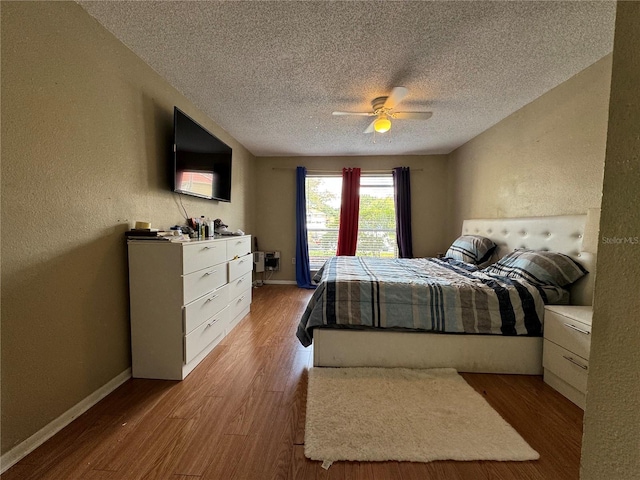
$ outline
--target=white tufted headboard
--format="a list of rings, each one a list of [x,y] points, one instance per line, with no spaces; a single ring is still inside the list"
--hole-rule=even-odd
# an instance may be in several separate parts
[[[496,260],[517,248],[522,248],[553,251],[565,254],[577,261],[590,273],[570,287],[571,305],[592,305],[596,258],[595,254],[582,251],[582,246],[587,215],[568,215],[563,216],[507,218],[489,219],[476,219],[464,220],[461,234],[480,235],[489,238],[498,245]]]

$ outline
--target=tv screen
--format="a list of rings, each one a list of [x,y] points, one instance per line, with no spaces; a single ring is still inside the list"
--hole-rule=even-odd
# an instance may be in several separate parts
[[[180,193],[208,199],[230,202],[231,198],[231,177],[232,149],[213,135],[176,107],[174,108],[174,191]]]

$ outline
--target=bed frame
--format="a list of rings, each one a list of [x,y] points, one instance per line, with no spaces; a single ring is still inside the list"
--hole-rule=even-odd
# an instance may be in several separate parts
[[[461,372],[528,374],[542,375],[542,337],[527,337],[387,331],[373,330],[364,331],[315,328],[314,333],[314,366],[333,367],[352,367],[361,366],[427,368],[452,367]],[[591,305],[595,272],[595,255],[583,251],[582,246],[587,215],[572,215],[568,216],[530,217],[502,219],[476,219],[463,221],[462,234],[475,234],[491,238],[497,245],[495,260],[518,248],[555,251],[566,254],[580,262],[590,273],[571,286],[571,303],[577,305]]]

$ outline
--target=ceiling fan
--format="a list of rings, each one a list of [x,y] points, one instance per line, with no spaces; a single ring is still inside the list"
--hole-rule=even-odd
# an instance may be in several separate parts
[[[395,112],[394,109],[404,98],[408,93],[407,87],[394,87],[389,95],[378,97],[371,101],[372,111],[368,112],[347,112],[335,111],[331,113],[334,115],[345,115],[374,116],[376,117],[365,130],[364,133],[370,133],[375,132],[380,133],[384,133],[390,130],[391,126],[391,119],[409,119],[424,120],[428,119],[432,116],[432,112]]]

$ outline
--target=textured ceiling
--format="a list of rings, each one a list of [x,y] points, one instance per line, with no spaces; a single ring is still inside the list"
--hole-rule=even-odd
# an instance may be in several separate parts
[[[178,90],[256,156],[446,154],[612,51],[616,2],[497,1],[343,1],[227,1],[223,2],[79,1],[81,6]],[[407,86],[409,94],[396,110],[408,111],[425,110],[434,112],[430,120],[396,120],[387,134],[363,134],[371,119],[367,117],[331,116],[334,110],[369,111],[372,98],[388,94],[393,86]]]

